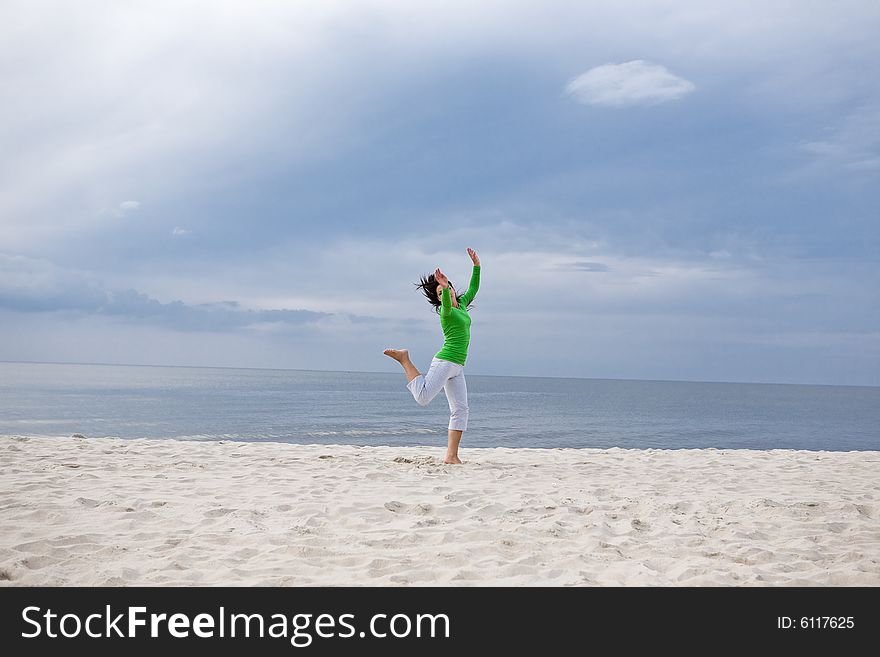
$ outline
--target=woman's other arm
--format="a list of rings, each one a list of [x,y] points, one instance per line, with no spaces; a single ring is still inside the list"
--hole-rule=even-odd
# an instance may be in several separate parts
[[[448,285],[443,288],[441,296],[441,315],[447,316],[451,313],[452,307],[451,301],[450,290]]]
[[[447,276],[441,272],[439,266],[435,271],[434,276],[436,281],[442,287],[441,296],[441,314],[444,316],[448,316],[451,312],[452,306],[449,288],[449,281]]]

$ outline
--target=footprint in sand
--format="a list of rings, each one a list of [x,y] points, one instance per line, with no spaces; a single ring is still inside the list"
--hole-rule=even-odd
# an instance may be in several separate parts
[[[436,526],[444,522],[437,518],[425,518],[427,519],[420,520],[416,522],[415,527],[425,527]]]
[[[425,515],[430,514],[433,510],[433,506],[429,504],[421,503],[413,505],[409,505],[396,501],[385,502],[384,507],[388,510],[395,513],[405,513],[419,515]]]

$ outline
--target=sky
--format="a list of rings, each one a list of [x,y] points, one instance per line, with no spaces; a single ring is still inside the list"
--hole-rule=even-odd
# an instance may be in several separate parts
[[[471,271],[468,246],[481,257],[482,283],[473,305],[468,373],[525,376],[880,385],[880,33],[880,2],[868,1],[495,1],[147,2],[0,1],[0,360],[278,368],[388,372],[401,371],[382,349],[408,348],[416,365],[425,369],[443,341],[438,317],[413,284],[439,266],[463,292]]]

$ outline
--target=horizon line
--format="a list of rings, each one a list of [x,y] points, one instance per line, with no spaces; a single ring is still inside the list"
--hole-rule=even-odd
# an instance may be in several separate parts
[[[752,381],[716,381],[681,379],[645,379],[594,377],[577,377],[522,375],[495,375],[471,373],[472,376],[563,379],[602,381],[628,381],[651,382],[735,384],[748,385],[784,385],[828,387],[880,388],[880,385],[855,384],[807,383]],[[127,363],[107,363],[62,361],[0,360],[0,363],[25,364],[48,364],[109,366],[208,369],[258,370],[273,371],[294,371],[336,373],[390,374],[390,372],[351,370],[319,370],[300,368],[280,368],[260,367],[226,366],[149,364]]]

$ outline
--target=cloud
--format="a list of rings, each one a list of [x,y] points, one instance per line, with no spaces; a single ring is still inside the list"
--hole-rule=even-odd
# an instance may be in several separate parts
[[[815,164],[825,164],[843,168],[852,172],[880,170],[880,104],[863,105],[847,115],[835,125],[828,126],[824,129],[822,138],[802,144],[801,148],[815,157]]]
[[[566,92],[574,97],[581,103],[586,105],[612,107],[649,106],[678,99],[695,90],[695,84],[673,74],[663,66],[640,60],[635,60],[619,64],[606,64],[593,68],[570,81],[566,87]]]
[[[47,310],[88,309],[96,309],[106,301],[106,292],[98,279],[87,272],[61,269],[48,260],[0,253],[0,306],[27,312],[35,312]]]
[[[609,265],[600,262],[578,261],[576,262],[559,264],[557,269],[582,271],[589,272],[609,272],[610,270]]]
[[[183,236],[187,235],[191,233],[191,231],[177,226],[171,231],[171,236]]]
[[[123,216],[128,213],[136,211],[140,208],[141,204],[139,201],[125,201],[120,203],[117,211],[117,216]]]
[[[135,212],[139,210],[142,204],[138,201],[130,200],[128,201],[124,201],[115,206],[109,208],[105,207],[100,211],[100,215],[109,215],[114,217],[121,218],[127,215]]]
[[[86,315],[101,315],[123,318],[133,322],[153,324],[182,331],[233,331],[258,327],[262,324],[274,324],[288,328],[331,319],[334,314],[301,309],[242,309],[238,302],[231,301],[197,304],[189,304],[179,301],[164,303],[134,289],[109,289],[92,274],[58,267],[50,261],[0,253],[0,308],[21,312],[43,312],[68,311]],[[349,318],[343,321],[364,322],[375,321],[375,318]]]

